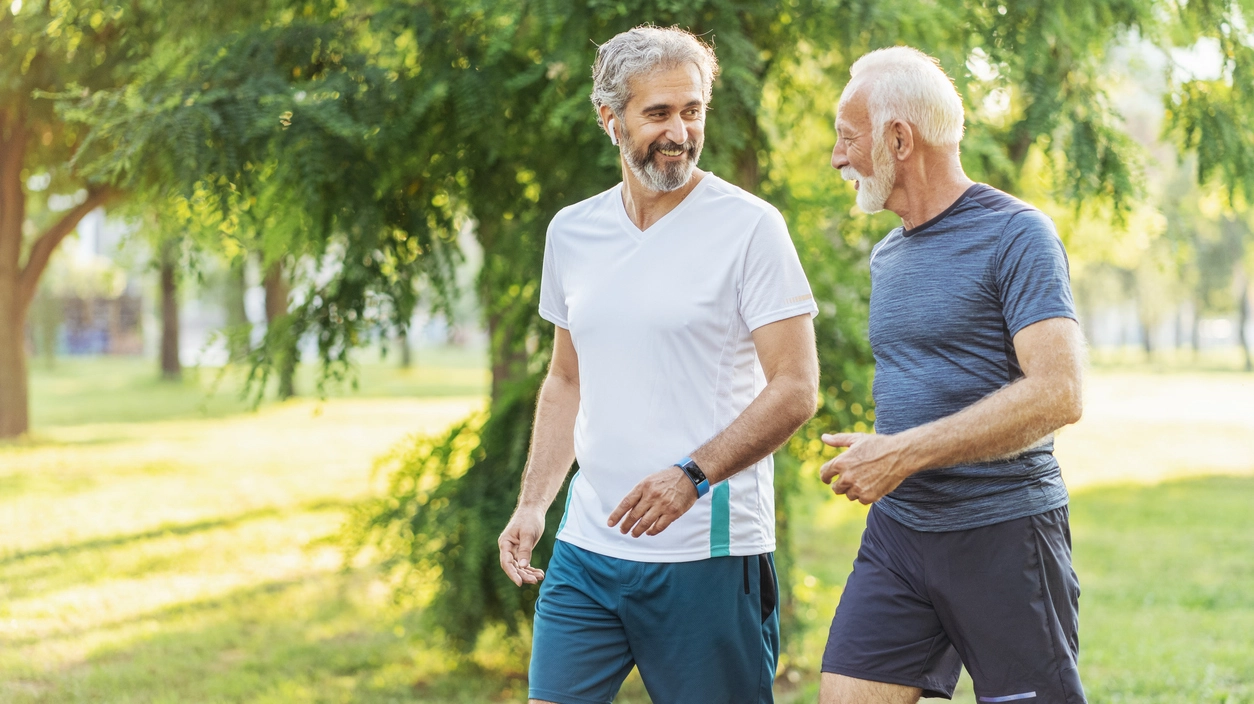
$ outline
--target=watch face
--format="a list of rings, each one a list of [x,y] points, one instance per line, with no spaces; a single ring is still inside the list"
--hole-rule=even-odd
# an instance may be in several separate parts
[[[695,479],[698,483],[702,481],[706,481],[706,478],[703,472],[696,464],[696,463],[690,460],[689,462],[684,464],[682,468],[685,472]]]

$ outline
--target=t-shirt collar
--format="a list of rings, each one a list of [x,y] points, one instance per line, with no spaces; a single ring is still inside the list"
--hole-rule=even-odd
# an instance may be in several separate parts
[[[939,214],[920,225],[912,229],[903,227],[902,234],[905,237],[910,237],[916,235],[941,221],[947,217],[961,204],[976,191],[985,188],[985,185],[980,183],[974,183],[959,196],[952,204]]]
[[[618,218],[623,229],[635,239],[642,240],[654,234],[673,219],[692,202],[700,199],[700,193],[710,186],[706,183],[717,178],[712,172],[707,171],[695,187],[670,211],[646,230],[641,231],[630,218],[622,201],[622,190],[625,186],[621,181],[614,191],[614,198],[617,205]]]

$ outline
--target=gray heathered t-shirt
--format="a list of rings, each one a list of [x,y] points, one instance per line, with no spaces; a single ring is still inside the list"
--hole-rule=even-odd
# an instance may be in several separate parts
[[[873,249],[870,263],[872,287],[869,316],[869,335],[876,363],[873,391],[877,433],[894,434],[956,413],[1023,376],[1012,342],[1013,336],[1028,325],[1050,318],[1075,318],[1066,253],[1051,220],[1040,211],[990,186],[976,183],[942,214],[914,229],[896,228]],[[1041,513],[1066,505],[1068,498],[1051,440],[1014,458],[916,472],[877,504],[892,518],[920,532],[964,530]]]

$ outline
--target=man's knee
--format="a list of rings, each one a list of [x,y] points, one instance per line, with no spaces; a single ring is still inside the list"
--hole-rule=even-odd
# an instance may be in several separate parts
[[[921,698],[922,692],[920,688],[863,680],[832,673],[821,673],[820,704],[915,704]]]

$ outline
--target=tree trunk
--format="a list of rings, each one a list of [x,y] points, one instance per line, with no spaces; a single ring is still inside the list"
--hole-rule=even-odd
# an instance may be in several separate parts
[[[477,223],[477,236],[485,253],[496,252],[499,241],[502,254],[486,254],[479,274],[478,287],[488,333],[488,344],[491,379],[490,401],[492,408],[505,397],[505,390],[517,382],[527,379],[527,351],[511,320],[527,321],[513,307],[518,303],[501,295],[512,283],[520,279],[516,268],[523,265],[516,257],[518,253],[505,243],[515,243],[510,237],[518,234],[494,218],[485,218]]]
[[[752,119],[749,128],[748,143],[735,155],[736,185],[749,192],[755,194],[759,192],[761,185],[761,173],[758,154],[758,149],[765,149],[765,138],[761,131],[756,119]]]
[[[408,369],[412,367],[412,361],[411,350],[408,338],[408,331],[407,327],[401,327],[397,333],[396,342],[399,349],[399,356],[400,358],[399,365],[401,369]]]
[[[1177,354],[1181,348],[1185,345],[1186,330],[1185,323],[1185,312],[1183,304],[1178,304],[1176,311],[1174,334],[1174,347]]]
[[[21,178],[27,136],[21,114],[5,108],[0,106],[0,439],[17,437],[26,433],[29,428],[27,378],[24,337],[26,307],[23,303],[21,294],[22,274],[20,263],[23,236],[21,228],[25,214],[25,195],[22,189]]]
[[[507,387],[512,383],[521,381],[527,378],[527,354],[524,346],[517,340],[513,325],[506,321],[506,316],[500,313],[490,313],[487,317],[490,344],[491,386],[491,398],[493,402],[503,398]]]
[[[22,227],[25,220],[25,193],[22,186],[22,171],[29,136],[22,105],[0,105],[0,439],[20,436],[29,429],[25,347],[25,319],[40,279],[54,250],[87,213],[105,203],[114,194],[109,188],[89,187],[87,199],[72,208],[31,243],[24,266],[21,262],[21,254],[24,248]]]
[[[1250,335],[1248,330],[1251,314],[1250,282],[1244,275],[1239,278],[1241,284],[1240,297],[1238,308],[1238,335],[1245,355],[1245,372],[1254,371],[1254,360],[1252,356]]]
[[[1200,324],[1202,312],[1201,302],[1195,301],[1192,306],[1191,329],[1191,344],[1194,360],[1196,362],[1200,354]]]
[[[224,299],[227,329],[227,339],[229,359],[234,363],[245,359],[249,351],[251,330],[245,305],[247,286],[246,275],[247,257],[238,257],[230,266]]]
[[[16,278],[7,271],[0,270],[0,439],[20,437],[29,430],[28,407],[28,385],[24,329],[25,325],[25,312],[20,303],[19,289]]]
[[[290,289],[284,275],[282,258],[272,263],[266,272],[263,282],[265,293],[265,305],[268,329],[273,330],[283,323],[288,313],[288,301]],[[294,380],[298,351],[298,340],[293,339],[285,342],[282,351],[277,355],[279,379],[278,397],[281,401],[295,396]]]
[[[160,366],[162,378],[171,381],[181,380],[182,370],[179,352],[179,315],[178,286],[176,266],[177,244],[171,240],[161,244],[160,261],[161,318],[161,335]]]

